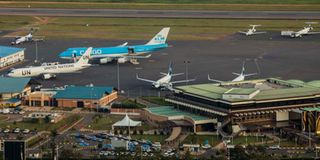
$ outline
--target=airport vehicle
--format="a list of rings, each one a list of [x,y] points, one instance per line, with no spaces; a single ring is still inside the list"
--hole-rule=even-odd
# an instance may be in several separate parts
[[[11,42],[12,45],[23,44],[21,43],[36,41],[43,41],[44,39],[40,37],[36,38],[34,38],[33,33],[34,33],[38,30],[37,29],[31,28],[30,32],[28,32],[30,33],[24,36],[19,36],[15,37],[14,41]]]
[[[48,79],[56,77],[56,75],[54,74],[61,73],[74,73],[79,71],[92,65],[88,63],[90,54],[92,50],[92,46],[86,50],[86,51],[78,61],[74,63],[58,64],[47,64],[39,66],[35,66],[23,68],[15,69],[11,70],[8,74],[8,76],[13,77],[36,77],[42,75],[43,80],[44,79]]]
[[[139,77],[137,73],[136,76],[136,78],[141,81],[143,81],[151,83],[154,88],[167,89],[171,90],[173,84],[189,82],[196,80],[194,79],[189,79],[177,81],[171,81],[172,79],[172,77],[184,74],[185,73],[181,73],[173,74],[172,71],[172,63],[170,63],[168,71],[168,73],[163,73],[161,72],[159,73],[163,75],[163,77],[156,81],[142,78]]]
[[[304,22],[309,25],[300,30],[296,32],[294,31],[281,31],[281,36],[290,36],[291,38],[302,37],[304,35],[319,34],[320,34],[320,32],[311,32],[314,28],[313,29],[312,24],[317,24],[317,22]]]
[[[236,82],[245,80],[245,77],[256,75],[258,73],[253,73],[247,74],[243,73],[245,72],[245,62],[243,62],[242,69],[241,73],[231,73],[238,76],[236,78],[232,80],[232,82]],[[211,81],[221,83],[225,81],[223,81],[210,78],[210,76],[208,73],[208,80]]]
[[[93,50],[90,57],[93,59],[97,60],[101,64],[105,64],[110,62],[117,59],[118,63],[124,63],[129,61],[134,64],[138,64],[137,59],[142,58],[148,58],[152,55],[150,54],[146,55],[144,54],[148,53],[169,47],[166,41],[170,29],[169,27],[165,27],[167,28],[164,28],[157,34],[147,43],[142,45],[137,45],[129,46],[128,47],[127,42],[121,45],[113,47],[109,47],[93,48]],[[76,59],[82,55],[86,49],[87,48],[70,48],[66,50],[59,54],[59,57],[65,59]]]
[[[259,34],[263,34],[267,32],[257,32],[256,27],[260,26],[262,25],[248,25],[252,27],[253,28],[250,28],[246,31],[240,31],[238,32],[247,36]]]

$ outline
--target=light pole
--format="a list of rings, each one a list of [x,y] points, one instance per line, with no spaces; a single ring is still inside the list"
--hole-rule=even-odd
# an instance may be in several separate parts
[[[35,41],[35,50],[36,56],[34,62],[34,63],[38,63],[38,48],[37,41]]]
[[[120,90],[120,81],[119,76],[120,78],[119,69],[119,62],[117,62],[117,85],[118,91],[122,92]]]
[[[186,60],[184,61],[185,65],[186,79],[186,80],[188,80],[188,65],[190,62],[189,60]],[[186,86],[188,83],[188,81],[187,81],[186,82]]]

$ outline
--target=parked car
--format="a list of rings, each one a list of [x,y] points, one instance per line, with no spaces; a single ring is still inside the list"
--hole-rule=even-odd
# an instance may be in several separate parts
[[[31,131],[28,129],[24,129],[22,132],[22,133],[27,134]]]
[[[6,129],[2,132],[7,133],[11,132],[10,131],[9,129]]]
[[[12,131],[15,133],[20,133],[21,129],[20,131],[20,128],[16,128]]]

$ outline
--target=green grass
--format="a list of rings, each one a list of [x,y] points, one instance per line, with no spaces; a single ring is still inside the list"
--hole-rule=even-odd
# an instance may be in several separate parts
[[[36,136],[36,137],[32,139],[27,142],[27,147],[29,148],[35,146],[35,145],[43,140],[48,136],[50,135],[48,133],[44,133],[46,134],[42,134],[41,136]]]
[[[55,107],[51,110],[56,110],[67,111],[71,111],[76,108],[68,107]]]
[[[114,104],[113,103],[112,108],[120,108],[133,109],[137,109],[146,108],[146,106],[141,104],[129,99],[127,99],[123,101],[122,100],[121,104]]]
[[[0,115],[0,121],[2,121],[8,119],[8,117],[4,115]]]
[[[297,30],[302,28],[304,24],[304,20],[242,20],[220,19],[167,19],[161,18],[157,19],[147,18],[78,18],[61,17],[52,19],[47,25],[39,25],[40,29],[36,34],[53,38],[98,38],[120,40],[143,40],[147,41],[153,37],[160,29],[167,26],[171,27],[168,39],[171,40],[213,40],[224,36],[228,34],[232,34],[242,30],[246,30],[249,24],[261,24],[260,30],[278,31],[280,35],[280,30],[289,29]],[[85,24],[89,24],[88,28]]]
[[[253,136],[237,136],[239,137],[235,137],[233,141],[233,144],[236,145],[244,145],[249,144],[247,145],[251,144],[253,145],[255,143],[263,143],[261,142],[266,143],[264,142],[272,140],[266,137],[258,136],[259,137]],[[247,142],[246,140],[247,138]]]
[[[0,128],[11,128],[9,129],[17,128],[34,130],[35,129],[38,131],[44,131],[42,130],[51,131],[56,130],[63,126],[72,124],[73,123],[74,123],[81,118],[79,115],[72,115],[65,118],[57,123],[51,124],[53,123],[49,123],[41,122],[42,123],[34,122],[15,122],[17,123],[11,122],[6,122],[0,123]]]
[[[231,10],[248,11],[252,10],[265,11],[281,10],[306,11],[318,11],[320,8],[320,1],[316,0],[222,0],[165,0],[161,1],[155,0],[132,0],[128,1],[116,0],[104,0],[88,1],[80,0],[76,1],[70,0],[61,0],[63,1],[56,0],[56,2],[54,3],[39,2],[47,0],[39,0],[31,2],[19,1],[9,1],[6,3],[0,3],[0,7],[16,7],[25,8],[29,7],[36,8],[88,8],[92,9],[97,8],[120,9],[140,9],[163,10]]]
[[[28,16],[0,16],[0,30],[13,30],[18,29],[18,28],[27,26],[34,23],[37,20],[33,18]]]
[[[142,97],[142,99],[148,101],[148,102],[160,105],[167,106],[171,105],[171,103],[165,101],[163,97],[155,97],[152,96],[148,97]]]
[[[164,135],[131,135],[131,138],[134,139],[143,140],[141,139],[148,140],[149,140],[153,142],[161,142],[159,143],[164,144],[166,138],[167,140],[168,136]]]
[[[207,140],[209,144],[213,147],[220,143],[221,142],[223,142],[215,135],[188,135],[187,138],[180,144],[201,144],[201,145],[205,144],[205,143]]]
[[[107,115],[103,116],[95,116],[93,119],[91,125],[90,123],[90,127],[86,127],[94,130],[111,130],[112,128],[112,124],[113,124],[118,121],[122,119],[125,116],[115,115]]]
[[[246,20],[224,19],[171,19],[159,18],[155,19],[149,18],[101,18],[79,17],[49,17],[47,24],[38,23],[34,26],[41,28],[34,34],[40,36],[44,36],[48,39],[53,38],[93,38],[119,40],[145,40],[146,42],[150,39],[162,28],[167,26],[171,27],[168,39],[169,44],[171,40],[215,40],[230,34],[233,34],[241,30],[246,30],[249,24],[261,24],[260,30],[275,31],[279,32],[286,29],[295,30],[299,30],[305,25],[303,20]],[[35,18],[24,16],[16,16],[17,21],[9,16],[0,16],[0,25],[0,30],[14,30],[23,27],[26,33],[30,24],[38,22]],[[90,24],[87,28],[86,24]]]
[[[319,4],[320,2],[317,0],[160,0],[162,1],[154,0],[129,0],[125,1],[121,0],[33,0],[31,1],[54,2],[95,2],[122,3],[157,3],[164,4],[162,3],[177,4]],[[2,0],[5,1],[16,1],[14,0]]]

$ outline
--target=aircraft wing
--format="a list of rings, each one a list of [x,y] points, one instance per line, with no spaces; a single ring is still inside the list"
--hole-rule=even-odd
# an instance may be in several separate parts
[[[151,80],[142,78],[139,77],[137,73],[136,75],[136,78],[139,80],[151,83],[155,83],[156,81]]]
[[[248,74],[244,74],[245,77],[250,76],[257,75],[257,73],[252,73]]]
[[[167,74],[168,73],[160,72],[160,74],[166,76]]]
[[[237,32],[243,34],[247,34],[247,32],[241,31]]]
[[[238,73],[233,72],[232,74],[239,76],[241,75]]]
[[[208,75],[208,80],[214,82],[221,83],[225,82],[224,81],[212,79],[211,80],[210,75]]]
[[[149,55],[143,56],[129,55],[122,56],[122,57],[133,58],[150,58],[151,56],[151,54],[147,54]]]
[[[251,33],[254,34],[264,34],[268,32],[253,32],[255,33]]]
[[[33,36],[32,40],[35,41],[44,41],[45,37],[46,36]]]
[[[190,80],[185,80],[175,81],[169,82],[172,84],[182,83],[194,81],[197,79],[188,79]]]
[[[309,35],[310,33],[310,35],[315,34],[320,34],[320,32],[309,32],[305,34]]]
[[[177,73],[175,74],[170,75],[172,76],[177,76],[185,74],[183,73]]]
[[[118,47],[123,47],[128,45],[128,42],[126,42],[122,44],[117,46]]]

